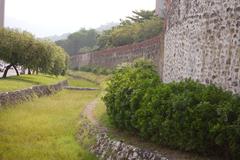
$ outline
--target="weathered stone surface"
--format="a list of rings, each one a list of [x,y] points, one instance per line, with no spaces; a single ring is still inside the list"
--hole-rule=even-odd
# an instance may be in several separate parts
[[[92,125],[86,117],[82,114],[80,116],[79,130],[77,134],[77,138],[80,144],[81,144],[84,139],[91,139],[91,137],[96,137],[96,143],[91,147],[90,151],[96,155],[99,159],[106,160],[168,160],[168,159],[157,152],[154,152],[136,147],[125,143],[124,142],[115,140],[108,137],[106,129],[101,127]]]
[[[63,89],[64,87],[65,86],[69,84],[67,83],[69,82],[65,81],[60,82],[60,83],[47,86],[46,85],[38,86],[34,86],[30,88],[20,90],[16,91],[1,93],[0,94],[0,106],[4,106],[7,105],[20,103],[24,101],[30,100],[36,96],[39,97],[46,95],[49,95],[54,93],[58,91]]]
[[[153,152],[130,145],[127,144],[123,142],[114,140],[108,137],[106,133],[99,133],[101,134],[97,134],[97,142],[93,147],[92,145],[91,152],[92,152],[97,155],[100,159],[107,160],[167,160],[167,158],[156,152]]]
[[[240,77],[240,26],[239,28],[240,20],[240,0],[194,0],[168,1],[167,10],[167,30],[165,36],[163,81],[165,82],[178,81],[187,78],[191,78],[207,84],[213,83],[223,88],[234,92],[235,93],[240,93],[240,85],[239,81]]]

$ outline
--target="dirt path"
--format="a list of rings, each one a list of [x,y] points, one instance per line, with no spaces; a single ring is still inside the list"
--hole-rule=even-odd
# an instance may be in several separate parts
[[[86,106],[83,113],[92,124],[96,126],[100,126],[99,125],[98,121],[97,121],[95,116],[94,116],[93,112],[96,106],[97,102],[97,97],[96,99],[92,101],[88,104]]]

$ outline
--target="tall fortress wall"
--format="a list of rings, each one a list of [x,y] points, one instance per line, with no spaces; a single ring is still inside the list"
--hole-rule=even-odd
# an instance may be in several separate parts
[[[93,52],[82,54],[76,55],[71,57],[71,67],[74,68],[80,68],[84,66],[97,66],[107,68],[113,68],[117,66],[119,64],[126,62],[131,62],[139,58],[151,59],[154,63],[161,77],[163,70],[163,50],[164,46],[163,41],[163,37],[161,36],[157,36],[142,42],[136,43],[130,45],[126,45],[114,48],[111,48]]]
[[[164,54],[163,81],[165,82],[178,81],[187,78],[191,78],[206,84],[213,83],[225,89],[230,90],[236,93],[240,93],[240,0],[173,0],[171,1],[167,0],[166,7],[167,22],[166,26]]]
[[[240,0],[160,0],[165,2],[165,9],[162,13],[166,16],[166,31],[164,36],[158,36],[140,43],[120,47],[84,54],[82,54],[71,57],[72,67],[79,67],[89,65],[111,68],[123,62],[130,62],[137,58],[142,57],[152,59],[157,67],[162,80],[166,83],[173,81],[179,81],[187,78],[191,78],[205,84],[214,84],[227,90],[233,91],[235,93],[240,93]]]

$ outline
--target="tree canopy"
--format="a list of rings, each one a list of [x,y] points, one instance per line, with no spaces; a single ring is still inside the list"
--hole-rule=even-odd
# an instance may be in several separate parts
[[[115,47],[133,43],[136,42],[140,42],[158,35],[163,31],[163,20],[155,15],[154,16],[154,11],[149,11],[142,10],[138,11],[133,11],[134,16],[128,17],[124,20],[121,20],[121,22],[119,26],[114,27],[110,30],[105,31],[101,34],[99,35],[97,39],[97,43],[100,49],[104,48]]]
[[[66,40],[62,40],[56,41],[56,44],[62,47],[70,55],[76,54],[79,52],[91,51],[97,48],[96,46],[97,42],[96,36],[97,38],[97,32],[93,29],[87,30],[83,28],[80,31],[70,34]]]
[[[133,14],[133,16],[129,16],[126,18],[133,22],[144,22],[145,20],[149,20],[153,17],[157,17],[153,14],[155,14],[155,10],[151,11],[145,10],[142,10],[138,11],[133,11],[134,16]]]
[[[15,67],[19,65],[29,69],[37,72],[39,71],[45,73],[57,75],[63,74],[67,67],[67,63],[68,56],[63,49],[52,42],[35,38],[32,34],[25,31],[21,31],[14,29],[0,28],[0,58],[9,64],[6,68],[3,77],[6,77],[8,70],[13,66],[16,71],[18,76],[19,75],[18,71]]]
[[[94,51],[94,50],[98,50],[111,47],[115,47],[142,41],[151,38],[160,34],[163,30],[163,21],[160,17],[156,16],[154,11],[142,10],[138,11],[133,11],[133,15],[127,17],[123,20],[119,20],[122,22],[117,26],[111,28],[111,29],[100,32],[100,33],[93,29],[88,30],[84,29],[84,28],[77,32],[70,34],[66,40],[62,40],[56,41],[56,44],[64,48],[66,52],[70,55]]]

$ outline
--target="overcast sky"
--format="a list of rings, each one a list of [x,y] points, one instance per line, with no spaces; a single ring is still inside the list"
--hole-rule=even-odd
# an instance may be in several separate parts
[[[78,30],[83,27],[88,28],[94,28],[98,27],[103,24],[111,22],[119,22],[119,19],[131,15],[131,10],[141,10],[139,9],[151,10],[155,9],[155,0],[5,0],[6,5],[5,10],[5,26],[13,28],[20,28],[31,32],[39,37],[43,37],[52,35],[73,32]]]

